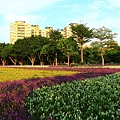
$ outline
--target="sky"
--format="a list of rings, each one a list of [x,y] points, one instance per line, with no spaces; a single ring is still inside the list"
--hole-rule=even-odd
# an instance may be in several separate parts
[[[10,23],[19,20],[24,21],[33,25],[39,25],[40,28],[51,27],[53,27],[54,30],[58,29],[62,29],[66,26],[67,26],[71,23],[76,23],[80,24],[80,23],[84,24],[87,23],[87,27],[99,29],[103,26],[113,31],[112,32],[112,33],[116,33],[118,34],[115,39],[118,43],[120,46],[120,4],[119,0],[18,0],[0,0],[0,42],[10,43]]]

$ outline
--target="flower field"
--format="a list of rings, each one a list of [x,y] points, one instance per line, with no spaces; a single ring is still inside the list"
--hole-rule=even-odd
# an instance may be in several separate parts
[[[0,82],[10,81],[17,80],[21,80],[28,79],[37,78],[41,77],[40,78],[51,76],[51,77],[54,76],[59,76],[69,74],[73,74],[77,72],[66,71],[62,71],[62,72],[59,70],[55,71],[55,70],[50,71],[46,70],[42,70],[40,71],[36,70],[32,70],[16,68],[0,68]]]
[[[29,96],[31,96],[35,89],[36,91],[38,87],[39,88],[43,88],[43,86],[55,86],[59,84],[59,85],[63,83],[66,84],[68,84],[68,82],[73,82],[75,80],[79,81],[90,78],[95,78],[99,76],[104,76],[106,75],[120,72],[120,69],[116,68],[81,68],[63,67],[50,67],[46,68],[4,68],[0,68],[0,120],[29,120],[33,117],[28,110],[28,104],[26,108],[25,104]],[[118,86],[116,89],[120,88],[119,76],[117,74],[118,79]],[[95,81],[96,79],[92,80],[90,81]],[[89,88],[91,87],[93,86],[89,86]],[[77,88],[75,89],[78,89],[78,85]],[[80,89],[82,87],[81,85]],[[97,90],[97,89],[98,88],[94,89]],[[112,81],[111,79],[110,82]],[[113,85],[116,85],[117,83],[116,84]]]

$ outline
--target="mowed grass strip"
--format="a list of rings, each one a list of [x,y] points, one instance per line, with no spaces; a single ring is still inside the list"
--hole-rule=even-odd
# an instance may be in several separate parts
[[[0,68],[0,82],[9,81],[18,80],[22,80],[36,78],[42,78],[47,77],[58,76],[67,75],[71,75],[79,72],[72,71],[68,71],[52,70],[33,70],[27,69],[11,68]]]

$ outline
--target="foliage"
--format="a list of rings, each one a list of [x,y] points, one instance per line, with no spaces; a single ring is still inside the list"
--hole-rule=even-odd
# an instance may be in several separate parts
[[[106,50],[105,55],[105,62],[108,63],[119,63],[120,61],[120,47],[116,47],[111,49]]]
[[[11,81],[0,82],[0,119],[3,120],[17,120],[15,119],[24,120],[28,120],[30,119],[30,115],[28,114],[26,109],[24,105],[25,103],[26,97],[28,97],[34,89],[38,88],[42,88],[44,86],[48,86],[60,84],[64,82],[64,83],[69,82],[76,80],[83,80],[87,78],[90,78],[100,76],[117,72],[120,72],[120,69],[100,68],[82,68],[60,67],[50,67],[48,68],[29,68],[30,70],[33,69],[40,71],[41,70],[45,70],[52,71],[51,74],[54,74],[54,70],[61,71],[62,73],[65,71],[75,71],[80,72],[72,75],[67,75],[67,72],[65,76],[61,76],[61,73],[57,76],[41,78],[34,78],[26,80],[16,80],[9,82]],[[2,71],[0,71],[0,75],[4,74],[2,72]],[[28,68],[24,70],[27,71],[28,69]],[[12,72],[11,75],[14,73],[11,71]],[[49,76],[51,75],[49,74],[48,74]],[[24,74],[23,71],[22,73]],[[20,78],[19,74],[18,75]]]
[[[93,64],[96,63],[97,64],[99,60],[98,49],[96,48],[91,47],[88,47],[84,48],[84,62],[89,65],[89,64]]]
[[[55,79],[56,78],[50,77],[46,77],[49,76],[57,75],[62,77],[62,72],[65,75],[70,73],[67,71],[66,72],[64,71],[42,71],[40,70],[35,72],[35,69],[34,72],[35,73],[37,74],[39,71],[39,74],[43,75],[47,78],[34,78],[27,80],[16,80],[9,82],[11,81],[0,82],[0,119],[2,120],[6,120],[8,119],[13,120],[18,118],[23,120],[23,119],[27,120],[29,117],[27,113],[25,108],[24,107],[24,101],[25,99],[32,90],[39,87],[40,89],[43,86],[48,85],[55,84],[55,81],[51,81]],[[22,70],[17,70],[20,71],[15,73],[19,73],[21,71],[24,75],[24,71],[26,71],[28,70],[26,68],[23,72]],[[0,71],[0,75],[5,75],[5,71]],[[13,72],[11,70],[10,68],[8,73],[12,72],[9,75],[11,76]],[[29,70],[29,73],[34,73],[31,71]],[[16,75],[19,77],[20,74],[18,74]],[[14,76],[12,76],[13,78],[14,80]],[[59,80],[58,80],[59,82],[61,81]],[[25,76],[27,76],[26,74]],[[9,76],[8,77],[9,79]],[[57,84],[57,81],[56,82]]]
[[[59,28],[58,30],[51,30],[50,33],[50,40],[55,41],[53,42],[58,42],[62,37],[63,39],[63,37],[60,31],[59,32]]]
[[[83,45],[88,42],[89,42],[92,37],[93,39],[93,29],[90,29],[90,28],[85,25],[87,24],[71,24],[71,27],[74,39],[76,40],[79,47],[80,47],[81,55],[81,63],[82,65],[84,61],[83,58]]]
[[[65,54],[68,58],[68,67],[70,63],[70,57],[73,55],[78,54],[78,47],[76,41],[71,37],[69,38],[59,40],[58,44],[57,45],[61,52],[62,50],[63,54]]]
[[[53,55],[56,66],[58,65],[58,53],[60,53],[59,48],[58,50],[57,45],[59,41],[59,40],[63,38],[63,36],[60,31],[59,29],[57,30],[51,30],[50,33],[50,41],[53,43],[50,49],[53,49],[54,51],[54,55]],[[55,56],[55,57],[54,58],[54,56]],[[53,63],[54,63],[54,62],[53,61]]]
[[[28,111],[32,116],[34,120],[43,119],[65,120],[69,119],[80,120],[86,120],[84,119],[95,120],[101,119],[110,120],[118,120],[120,117],[120,110],[119,106],[120,102],[120,80],[119,82],[120,77],[120,73],[116,73],[118,74],[105,75],[107,76],[97,78],[87,79],[84,81],[74,81],[70,83],[63,84],[55,86],[48,87],[44,87],[40,89],[34,90],[32,94],[28,97],[26,104]]]
[[[17,55],[14,50],[13,47],[13,45],[9,44],[4,44],[4,46],[1,50],[1,51],[0,55],[3,60],[6,60],[8,57],[16,66],[17,59]]]
[[[51,64],[51,60],[53,62],[54,61],[54,57],[57,50],[56,45],[54,42],[50,41],[50,42],[42,47],[41,51],[43,55],[45,55],[49,65],[50,62]]]
[[[49,38],[44,37],[40,36],[32,36],[28,38],[19,39],[14,43],[16,44],[10,44],[0,43],[0,65],[19,65],[17,64],[24,65],[28,65],[32,64],[32,65],[36,64],[35,65],[41,64],[40,65],[48,64],[51,65],[55,65],[57,66],[59,64],[63,65],[64,64],[68,61],[66,55],[67,54],[61,54],[63,53],[62,50],[58,49],[57,44],[58,44],[60,39],[63,39],[63,37],[60,32],[60,30],[51,30],[49,33]],[[101,56],[102,60],[103,60],[105,56],[105,62],[109,63],[111,62],[116,63],[120,63],[119,58],[119,52],[118,47],[119,49],[118,43],[112,39],[112,38],[116,37],[116,33],[112,34],[112,31],[104,27],[98,29],[94,29],[94,36],[93,35],[93,29],[91,29],[84,24],[71,24],[71,28],[73,33],[74,40],[76,40],[77,44],[80,48],[81,53],[80,54],[81,59],[80,59],[78,55],[78,53],[71,56],[70,62],[76,63],[79,64],[80,60],[82,65],[84,63],[90,63],[88,62],[95,64],[99,62],[100,63],[101,63],[101,59],[97,56]],[[84,43],[88,42],[89,41],[91,37],[95,37],[96,38],[101,37],[102,41],[98,39],[97,40],[97,41],[91,43],[91,45],[94,49],[91,50],[92,54],[88,51],[85,50]],[[74,48],[75,47],[73,43],[70,48]],[[114,59],[111,58],[111,56],[114,56]],[[113,50],[114,50],[114,52],[110,52]],[[83,59],[85,59],[83,62],[83,63],[82,62]],[[110,51],[105,51],[108,50]],[[98,50],[98,55],[97,53]],[[106,39],[105,37],[106,35]],[[116,54],[115,52],[116,50]],[[83,55],[84,53],[84,57]]]
[[[13,47],[15,51],[18,56],[17,59],[18,57],[18,62],[22,62],[23,63],[25,58],[27,57],[30,61],[32,64],[33,66],[36,59],[37,55],[40,61],[41,59],[41,50],[44,45],[48,43],[48,39],[40,36],[30,36],[32,37],[22,39],[22,40],[20,39],[16,41]]]
[[[100,55],[102,60],[102,64],[104,67],[104,60],[105,46],[108,45],[109,41],[109,40],[113,40],[113,38],[115,38],[117,34],[115,33],[112,34],[112,31],[110,29],[106,28],[103,26],[103,27],[98,29],[94,29],[94,37],[98,39],[97,43],[96,41],[98,48],[99,46]]]
[[[117,41],[113,40],[108,40],[106,44],[107,44],[107,48],[113,49],[112,48],[118,47],[118,45]]]
[[[0,44],[0,61],[1,61],[3,66],[6,64],[8,56],[8,52],[10,51],[6,51],[7,47],[8,45],[9,47],[9,44],[1,43]]]

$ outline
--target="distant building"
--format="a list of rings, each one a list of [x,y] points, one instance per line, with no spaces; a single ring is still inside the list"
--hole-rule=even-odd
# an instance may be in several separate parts
[[[31,37],[32,35],[35,36],[41,35],[43,37],[49,37],[49,33],[52,29],[53,31],[53,27],[46,27],[45,29],[39,28],[39,25],[33,25],[26,23],[24,22],[26,21],[15,21],[14,23],[10,23],[10,43],[13,44],[19,39],[22,39],[26,37]]]
[[[40,35],[39,34],[39,26],[37,25],[31,25],[31,35],[36,36]]]
[[[64,38],[68,38],[72,36],[73,34],[72,35],[71,25],[75,26],[79,24],[75,23],[70,23],[69,26],[65,26],[64,29],[61,30],[61,34],[62,34]]]
[[[40,28],[39,31],[39,35],[43,36],[41,37],[46,37],[47,36],[46,31],[46,29]]]
[[[50,36],[50,34],[49,34],[53,29],[53,27],[45,27],[46,31],[46,37],[49,38]]]
[[[31,35],[31,24],[26,24],[25,21],[17,21],[14,23],[10,23],[10,43],[13,44],[14,44],[17,39],[23,39],[25,37],[30,37]]]
[[[39,25],[33,25],[26,23],[24,22],[26,21],[16,21],[12,23],[10,23],[10,43],[13,44],[19,39],[22,39],[26,37],[31,37],[32,35],[35,36],[42,35],[40,36],[45,37],[49,38],[50,36],[50,31],[53,30],[53,27],[45,27],[45,29],[41,28],[39,28]],[[69,24],[70,25],[64,27],[64,29],[61,29],[61,34],[62,34],[64,38],[68,38],[72,36],[71,24],[72,25],[77,25],[77,23],[73,23]]]
[[[61,34],[62,34],[64,38],[68,38],[72,36],[72,32],[70,26],[65,26],[67,27],[63,27],[65,28],[61,30]]]

